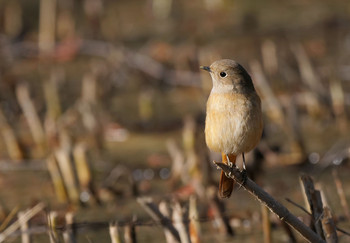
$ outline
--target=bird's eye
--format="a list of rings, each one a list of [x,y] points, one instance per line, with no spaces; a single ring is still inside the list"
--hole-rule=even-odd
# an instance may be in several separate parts
[[[220,72],[220,76],[222,77],[226,77],[227,76],[226,72]]]

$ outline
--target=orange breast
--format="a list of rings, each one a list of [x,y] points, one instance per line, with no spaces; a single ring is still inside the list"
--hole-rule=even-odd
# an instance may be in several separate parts
[[[260,99],[255,92],[249,95],[237,94],[220,94],[212,93],[209,98],[207,104],[207,108],[205,132],[206,142],[210,149],[217,152],[223,152],[227,154],[238,154],[252,150],[256,146],[260,139],[263,126],[262,121],[261,104]]]

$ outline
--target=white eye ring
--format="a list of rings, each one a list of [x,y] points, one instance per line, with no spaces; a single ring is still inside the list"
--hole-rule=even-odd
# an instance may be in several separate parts
[[[220,72],[220,76],[224,78],[225,77],[227,76],[226,72]]]

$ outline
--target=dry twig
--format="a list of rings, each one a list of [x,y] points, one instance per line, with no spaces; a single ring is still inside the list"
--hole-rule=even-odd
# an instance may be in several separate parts
[[[304,237],[306,241],[313,242],[326,242],[308,227],[295,216],[289,212],[289,210],[276,200],[249,178],[246,178],[246,180],[239,169],[234,167],[230,167],[222,163],[214,162],[217,166],[221,168],[224,172],[232,178],[238,183],[242,185],[242,187],[256,198],[260,202],[270,209],[270,211],[276,214],[280,219],[284,221],[292,227]]]

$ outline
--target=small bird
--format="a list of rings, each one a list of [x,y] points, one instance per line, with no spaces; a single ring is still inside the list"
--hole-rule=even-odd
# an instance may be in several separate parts
[[[222,162],[230,166],[234,166],[236,162],[236,157],[241,154],[243,158],[243,170],[246,170],[244,154],[255,148],[261,138],[263,127],[263,123],[260,98],[256,92],[251,77],[241,65],[234,61],[229,59],[224,59],[213,62],[210,66],[201,66],[200,68],[209,72],[212,78],[213,86],[207,102],[206,110],[205,131],[205,137],[206,143],[210,150],[222,153]],[[219,190],[219,194],[221,198],[229,198],[233,190],[234,182],[232,178],[227,177],[223,171],[221,171]]]

